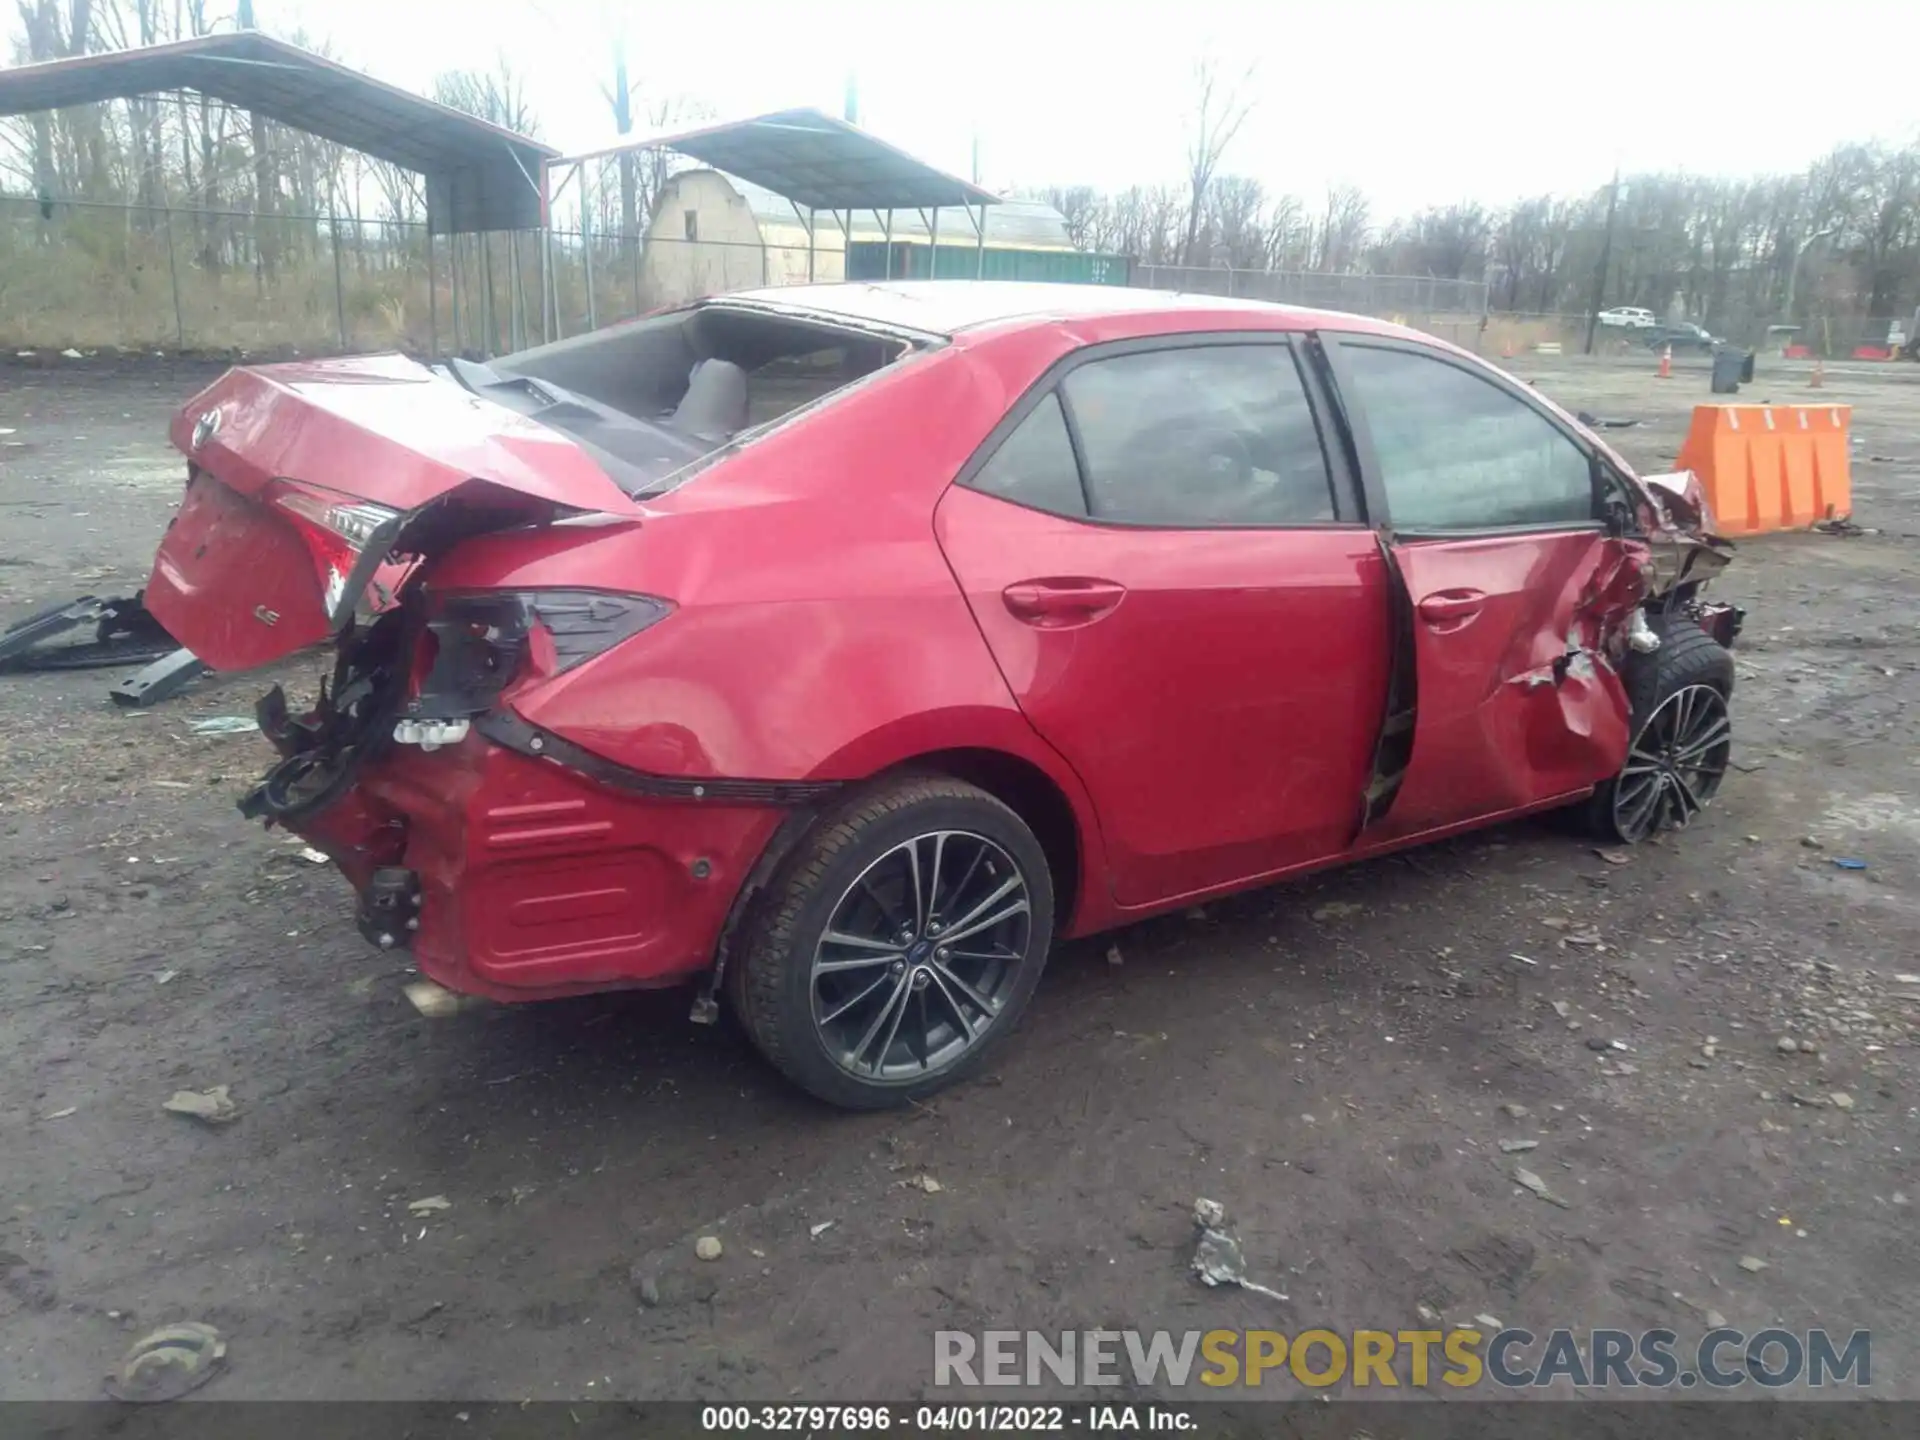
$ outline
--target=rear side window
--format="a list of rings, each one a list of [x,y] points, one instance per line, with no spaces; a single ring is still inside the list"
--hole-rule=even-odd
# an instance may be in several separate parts
[[[1412,532],[1589,524],[1596,512],[1591,463],[1585,453],[1538,411],[1494,384],[1438,357],[1344,342],[1341,348],[1373,441],[1392,522],[1397,530]]]
[[[1087,511],[1075,454],[1057,395],[1049,393],[1003,442],[971,482],[974,488],[1014,502],[1065,516],[1084,517]]]
[[[1281,344],[1236,344],[1153,350],[1089,363],[1070,371],[1062,387],[1083,447],[1090,510],[1094,519],[1167,527],[1257,527],[1328,523],[1335,519],[1330,476],[1321,441],[1291,349]]]

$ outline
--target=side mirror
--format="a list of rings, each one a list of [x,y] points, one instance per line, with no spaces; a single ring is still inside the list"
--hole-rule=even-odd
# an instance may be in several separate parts
[[[1633,533],[1637,529],[1636,511],[1627,485],[1606,460],[1595,453],[1590,455],[1592,482],[1597,500],[1598,515],[1608,536],[1617,538]]]
[[[1607,534],[1612,537],[1619,538],[1631,533],[1635,527],[1634,509],[1625,497],[1610,486],[1602,504],[1602,518]]]

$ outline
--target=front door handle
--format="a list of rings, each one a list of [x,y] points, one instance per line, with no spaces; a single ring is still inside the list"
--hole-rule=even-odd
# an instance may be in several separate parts
[[[1003,601],[1010,613],[1027,623],[1043,627],[1056,627],[1089,623],[1111,612],[1120,604],[1125,595],[1125,587],[1112,581],[1081,577],[1051,577],[1020,582],[1007,586],[1003,592]]]
[[[1442,625],[1455,625],[1470,619],[1479,613],[1486,600],[1485,592],[1469,589],[1457,589],[1434,593],[1422,599],[1417,608],[1421,618],[1431,624]]]

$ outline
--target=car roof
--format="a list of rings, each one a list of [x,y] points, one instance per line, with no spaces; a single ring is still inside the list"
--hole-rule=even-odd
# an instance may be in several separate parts
[[[1219,296],[1096,284],[948,280],[815,284],[730,293],[707,303],[749,304],[890,329],[950,337],[972,329],[1025,322],[1035,324],[1100,317],[1193,315],[1228,329],[1237,315],[1259,329],[1303,329],[1334,320],[1343,328],[1399,333],[1400,328],[1369,318]]]

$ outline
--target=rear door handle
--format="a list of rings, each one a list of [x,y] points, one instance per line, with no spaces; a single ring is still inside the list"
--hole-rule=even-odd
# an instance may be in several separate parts
[[[1043,627],[1082,624],[1102,617],[1117,607],[1125,596],[1125,587],[1112,581],[1080,577],[1051,577],[1020,582],[1007,586],[1003,592],[1003,601],[1010,613],[1028,623]]]
[[[1422,599],[1417,608],[1422,619],[1430,623],[1443,624],[1468,620],[1479,613],[1487,599],[1484,592],[1468,589],[1437,592]]]

